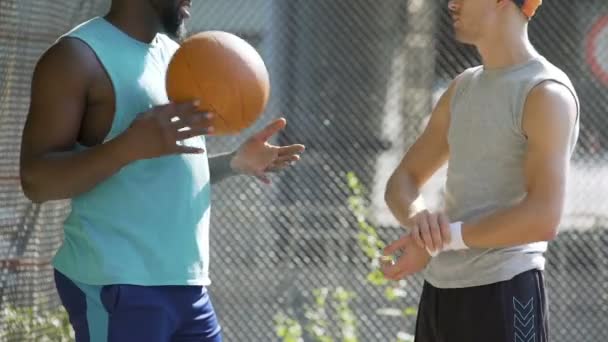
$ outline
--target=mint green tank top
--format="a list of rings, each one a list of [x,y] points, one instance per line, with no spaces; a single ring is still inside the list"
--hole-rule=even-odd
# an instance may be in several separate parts
[[[64,224],[64,240],[53,261],[53,266],[63,274],[82,283],[95,285],[118,284],[149,285],[208,285],[210,192],[210,183],[207,153],[198,155],[175,155],[138,161],[130,164],[89,191],[72,199],[71,211]],[[112,82],[116,99],[114,120],[106,141],[114,138],[126,130],[139,113],[168,102],[165,86],[165,77],[168,64],[179,45],[163,34],[158,34],[152,43],[148,44],[135,40],[101,17],[96,17],[74,28],[63,36],[80,39],[88,45],[97,56]],[[188,146],[205,147],[204,137],[195,137],[184,142]]]

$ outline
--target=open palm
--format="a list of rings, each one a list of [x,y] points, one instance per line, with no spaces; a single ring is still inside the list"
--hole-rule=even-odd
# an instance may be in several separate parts
[[[286,122],[285,118],[280,118],[271,123],[259,132],[255,134],[248,139],[241,145],[232,161],[232,167],[241,173],[255,176],[266,184],[270,183],[267,173],[281,170],[289,166],[300,159],[299,154],[303,152],[305,148],[303,145],[297,144],[286,146],[274,146],[267,141],[275,134],[285,128]]]

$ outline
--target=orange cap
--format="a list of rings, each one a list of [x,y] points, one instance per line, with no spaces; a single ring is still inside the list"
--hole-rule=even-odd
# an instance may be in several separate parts
[[[523,12],[528,18],[532,18],[536,12],[536,11],[541,4],[542,4],[542,0],[525,0],[522,7],[521,8]]]

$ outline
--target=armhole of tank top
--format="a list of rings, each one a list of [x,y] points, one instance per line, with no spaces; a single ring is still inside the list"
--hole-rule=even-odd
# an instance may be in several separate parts
[[[107,68],[102,59],[99,55],[93,44],[89,41],[78,35],[67,35],[61,38],[67,38],[76,39],[86,45],[91,52],[95,58],[100,67],[108,79],[114,95],[114,115],[112,120],[112,124],[110,130],[104,139],[102,143],[106,143],[107,141],[112,139],[117,121],[121,119],[117,117],[118,111],[118,104],[119,102],[117,89],[114,77],[110,73]]]

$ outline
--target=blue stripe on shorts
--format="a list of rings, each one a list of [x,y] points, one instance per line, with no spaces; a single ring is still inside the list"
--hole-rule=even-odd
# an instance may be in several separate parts
[[[191,341],[210,342],[222,342],[221,329],[206,288],[201,286],[145,286],[123,285],[95,286],[80,283],[72,280],[55,270],[55,282],[62,303],[69,315],[71,324],[75,332],[76,342],[120,342],[124,341],[135,342],[187,342]]]

